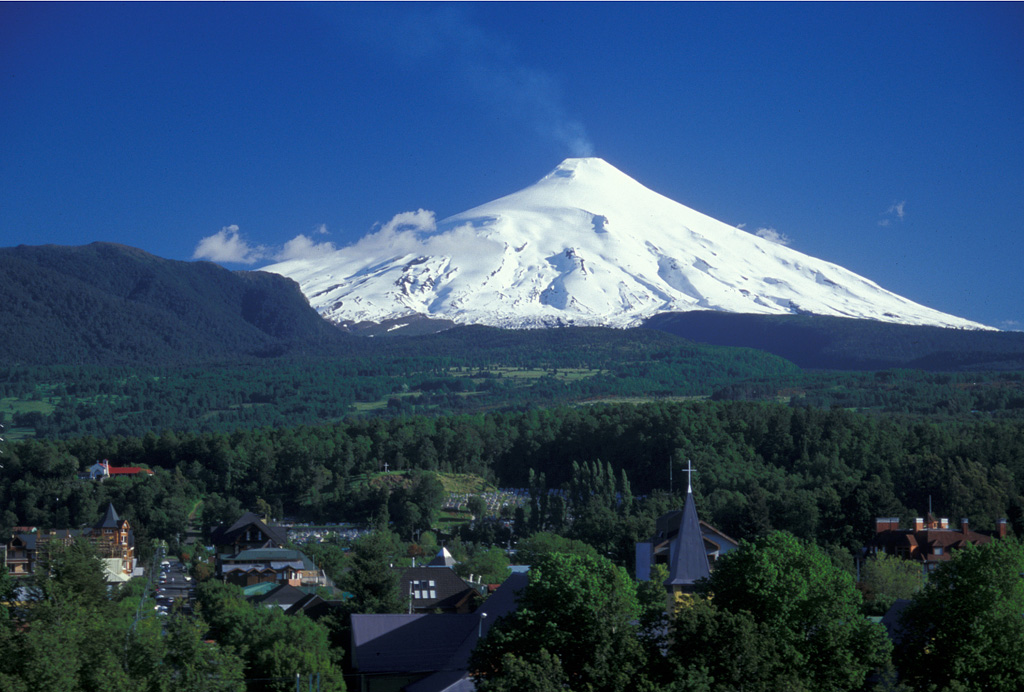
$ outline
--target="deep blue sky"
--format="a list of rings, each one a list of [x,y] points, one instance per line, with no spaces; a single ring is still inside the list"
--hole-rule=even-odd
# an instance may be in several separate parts
[[[345,246],[399,213],[424,208],[443,218],[532,184],[569,155],[599,155],[650,188],[729,224],[774,229],[795,249],[839,264],[919,303],[994,326],[1024,330],[1024,4],[719,4],[632,3],[308,4],[17,4],[0,4],[0,245],[113,241],[173,259],[192,259],[200,240],[235,225],[226,235],[269,256],[297,235]]]

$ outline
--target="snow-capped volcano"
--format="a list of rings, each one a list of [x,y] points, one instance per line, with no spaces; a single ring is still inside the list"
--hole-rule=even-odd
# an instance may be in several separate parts
[[[516,328],[570,325],[630,327],[657,313],[702,310],[764,314],[808,313],[901,323],[975,329],[987,327],[910,302],[837,265],[817,259],[727,225],[651,191],[600,158],[572,158],[530,187],[433,224],[429,212],[407,214],[408,225],[392,224],[350,246],[316,258],[281,262],[264,269],[296,279],[311,303],[325,318],[337,322],[381,321],[415,315],[444,318],[460,323]]]

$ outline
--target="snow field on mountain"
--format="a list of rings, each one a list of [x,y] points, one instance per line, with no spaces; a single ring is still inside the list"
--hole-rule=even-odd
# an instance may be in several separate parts
[[[410,213],[407,227],[386,228],[332,254],[311,259],[287,261],[264,269],[296,279],[314,307],[326,318],[335,321],[380,321],[416,314],[450,319],[458,323],[524,328],[566,324],[623,327],[634,326],[656,313],[699,309],[762,314],[808,313],[960,328],[985,327],[908,301],[837,265],[814,258],[723,223],[651,191],[599,158],[568,159],[533,186],[432,224],[428,212]]]

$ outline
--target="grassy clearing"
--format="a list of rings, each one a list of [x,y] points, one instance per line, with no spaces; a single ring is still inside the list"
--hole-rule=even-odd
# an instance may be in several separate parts
[[[469,494],[489,492],[493,492],[497,490],[496,486],[487,482],[479,476],[472,474],[463,474],[437,473],[438,477],[447,492],[461,494]]]
[[[462,474],[434,472],[436,476],[440,481],[446,493],[469,494],[492,492],[497,490],[496,486],[473,474]],[[407,472],[403,470],[380,473],[362,474],[351,477],[350,482],[356,486],[367,483],[377,478],[386,476],[392,478],[404,476]]]
[[[600,369],[576,368],[535,368],[489,367],[472,369],[450,370],[444,373],[446,377],[472,380],[475,384],[480,385],[491,379],[498,378],[514,382],[516,386],[527,387],[543,377],[552,377],[557,381],[570,382],[585,379],[610,372]],[[375,401],[356,402],[352,404],[352,411],[357,414],[377,412],[386,408],[389,400],[394,398],[399,399],[420,396],[422,392],[415,390],[403,392],[397,392]],[[455,392],[457,397],[466,398],[481,396],[481,392],[473,391]]]
[[[553,377],[558,380],[569,381],[584,379],[609,372],[605,370],[584,368],[535,368],[531,369],[504,367],[493,367],[473,370],[467,370],[460,372],[449,372],[448,375],[454,377],[467,377],[479,381],[484,381],[487,377],[499,376],[504,379],[522,380],[531,381],[547,376]]]
[[[39,412],[45,415],[49,415],[55,408],[55,404],[48,400],[28,400],[9,397],[0,399],[0,412],[8,413],[12,414],[17,413],[24,413]]]
[[[710,397],[706,395],[698,396],[679,396],[623,397],[603,397],[591,399],[578,403],[584,406],[598,404],[631,404],[635,405],[653,402],[680,402],[706,400]]]

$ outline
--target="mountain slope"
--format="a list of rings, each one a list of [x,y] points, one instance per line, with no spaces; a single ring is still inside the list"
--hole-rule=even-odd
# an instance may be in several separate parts
[[[4,306],[0,323],[0,358],[4,363],[45,364],[68,363],[112,364],[135,363],[186,363],[330,348],[346,339],[312,310],[294,282],[275,274],[259,272],[232,272],[212,263],[169,261],[137,249],[109,243],[95,243],[85,246],[22,246],[0,249],[0,305]]]
[[[516,328],[567,325],[633,326],[658,313],[703,310],[758,314],[816,314],[900,323],[976,329],[984,326],[922,306],[892,293],[837,265],[819,260],[724,224],[649,190],[599,158],[569,159],[533,186],[449,218],[428,230],[387,228],[327,256],[278,263],[264,269],[294,278],[320,314],[335,322],[383,321],[413,315],[443,318],[459,323]]]
[[[873,370],[904,368],[943,372],[1024,370],[1024,333],[987,330],[968,330],[897,324],[822,316],[732,314],[707,311],[695,311],[684,313],[665,313],[650,318],[643,326],[711,345],[751,348],[781,356],[802,368],[844,370]]]

